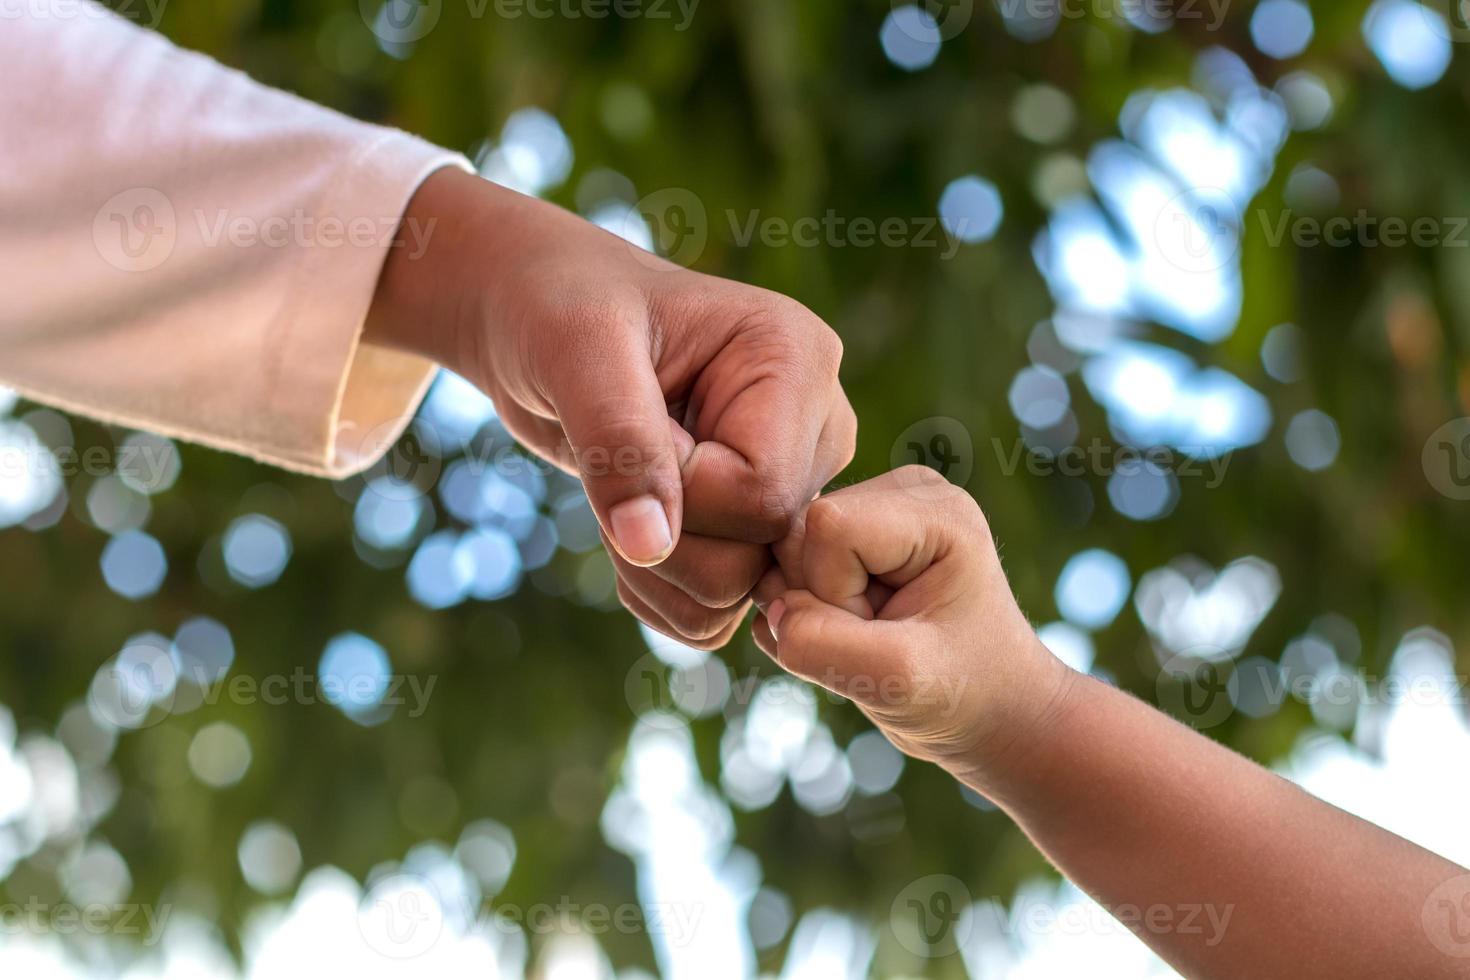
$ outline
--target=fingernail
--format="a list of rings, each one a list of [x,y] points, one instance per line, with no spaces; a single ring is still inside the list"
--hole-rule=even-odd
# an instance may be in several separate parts
[[[668,518],[662,503],[651,495],[643,495],[613,506],[609,512],[612,534],[618,549],[628,561],[641,566],[654,565],[666,558],[672,549],[672,535]]]
[[[786,609],[785,603],[783,599],[776,599],[770,606],[766,613],[767,621],[773,637],[779,638],[778,630],[780,622]]]

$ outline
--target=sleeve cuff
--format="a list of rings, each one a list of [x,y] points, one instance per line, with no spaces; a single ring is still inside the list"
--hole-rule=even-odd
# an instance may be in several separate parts
[[[449,166],[475,172],[467,159],[401,132],[390,131],[358,152],[321,210],[319,221],[342,221],[348,243],[336,248],[319,248],[306,255],[292,289],[298,297],[279,357],[272,411],[285,417],[286,424],[272,427],[279,439],[255,447],[258,459],[292,470],[337,479],[360,473],[378,459],[404,434],[438,367],[418,356],[362,344],[361,335],[392,240],[414,193],[432,173]],[[363,229],[376,228],[379,234],[366,246],[351,244],[353,222]],[[406,229],[400,247],[422,247],[429,230]]]

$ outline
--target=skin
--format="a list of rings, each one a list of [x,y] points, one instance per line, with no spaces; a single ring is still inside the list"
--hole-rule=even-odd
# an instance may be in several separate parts
[[[802,305],[776,293],[690,271],[658,258],[568,212],[452,168],[427,179],[410,203],[402,227],[434,229],[424,250],[391,249],[365,328],[363,342],[428,357],[464,376],[489,394],[509,431],[529,450],[581,478],[604,533],[624,604],[648,625],[693,646],[711,650],[729,641],[750,607],[749,592],[771,565],[770,543],[785,537],[795,514],[852,458],[857,421],[837,379],[842,347],[833,330]]]
[[[1003,808],[1059,869],[1109,910],[1139,909],[1119,919],[1186,977],[1463,977],[1470,969],[1463,932],[1470,923],[1470,878],[1461,867],[1338,809],[1124,693],[1066,667],[1041,645],[1013,598],[984,517],[974,500],[927,469],[909,467],[814,501],[777,551],[781,561],[757,589],[756,641],[784,667],[854,701],[902,751],[940,765]]]

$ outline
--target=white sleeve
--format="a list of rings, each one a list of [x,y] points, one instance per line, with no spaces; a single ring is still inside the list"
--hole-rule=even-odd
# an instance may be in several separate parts
[[[433,364],[408,355],[359,345],[360,333],[394,235],[410,253],[421,250],[433,228],[399,227],[410,197],[429,174],[445,166],[469,167],[463,158],[399,131],[364,124],[251,80],[86,1],[29,0],[0,10],[0,251],[0,384],[69,411],[238,452],[288,468],[335,477],[361,470],[402,431],[433,375]]]

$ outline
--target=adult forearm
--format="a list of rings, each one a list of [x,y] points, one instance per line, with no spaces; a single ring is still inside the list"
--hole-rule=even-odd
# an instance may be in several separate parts
[[[91,3],[37,0],[0,15],[0,56],[9,80],[0,97],[0,267],[17,287],[0,303],[0,383],[67,410],[251,455],[283,466],[339,477],[363,468],[401,430],[433,372],[421,359],[358,345],[359,336],[393,231],[414,189],[436,169],[467,166],[463,158],[400,132],[369,126],[256,82]]]
[[[1347,814],[1106,684],[1076,674],[1052,723],[1027,746],[1017,746],[1006,766],[966,775],[1010,814],[1060,870],[1131,927],[1147,944],[1189,977],[1463,976],[1464,961],[1451,960],[1431,942],[1421,919],[1432,892],[1464,870],[1392,833]]]

